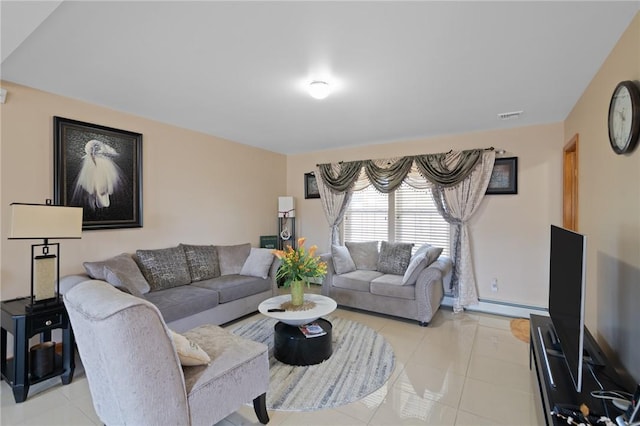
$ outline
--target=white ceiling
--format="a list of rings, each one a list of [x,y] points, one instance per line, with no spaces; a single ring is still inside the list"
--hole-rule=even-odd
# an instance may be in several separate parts
[[[277,152],[289,154],[458,133],[563,121],[640,7],[640,1],[449,2],[335,2],[184,2],[174,1],[152,2],[16,2],[1,0],[2,79]],[[334,91],[325,101],[311,98],[304,89],[312,79],[327,79]],[[524,110],[520,119],[499,121],[497,113]]]

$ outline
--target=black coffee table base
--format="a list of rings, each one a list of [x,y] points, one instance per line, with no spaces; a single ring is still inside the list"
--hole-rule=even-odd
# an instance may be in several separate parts
[[[319,319],[313,322],[318,323],[326,332],[326,334],[318,337],[306,338],[297,326],[292,326],[279,322],[275,325],[274,342],[274,355],[277,360],[290,365],[303,366],[318,364],[330,358],[332,354],[332,324],[328,321],[323,319]]]

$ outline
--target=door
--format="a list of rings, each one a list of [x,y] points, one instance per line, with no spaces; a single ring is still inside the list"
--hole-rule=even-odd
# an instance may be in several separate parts
[[[578,231],[578,152],[579,138],[576,133],[563,149],[563,227],[574,231]]]

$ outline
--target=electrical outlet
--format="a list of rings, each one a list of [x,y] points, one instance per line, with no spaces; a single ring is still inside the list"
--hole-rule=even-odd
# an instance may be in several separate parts
[[[494,292],[498,292],[498,282],[497,278],[494,278],[491,283],[491,291]]]

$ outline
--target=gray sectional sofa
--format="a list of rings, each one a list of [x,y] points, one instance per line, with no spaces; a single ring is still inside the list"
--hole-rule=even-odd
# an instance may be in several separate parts
[[[379,248],[377,240],[372,242],[352,243],[348,242],[343,246],[332,246],[332,251],[321,256],[328,266],[328,272],[322,283],[322,294],[334,299],[340,305],[415,320],[422,326],[427,326],[439,308],[443,298],[445,289],[449,290],[453,265],[452,261],[449,257],[441,255],[442,249],[425,244],[412,253],[412,244],[382,242]]]
[[[167,325],[175,331],[182,332],[203,324],[223,324],[256,311],[259,304],[266,299],[277,295],[278,291],[275,275],[280,261],[267,249],[253,248],[248,244],[222,246],[181,244],[175,247],[152,250],[137,250],[135,255],[124,253],[106,260],[83,263],[87,274],[64,276],[60,282],[60,289],[63,294],[78,283],[91,279],[103,280],[124,291],[147,300],[159,308]]]

